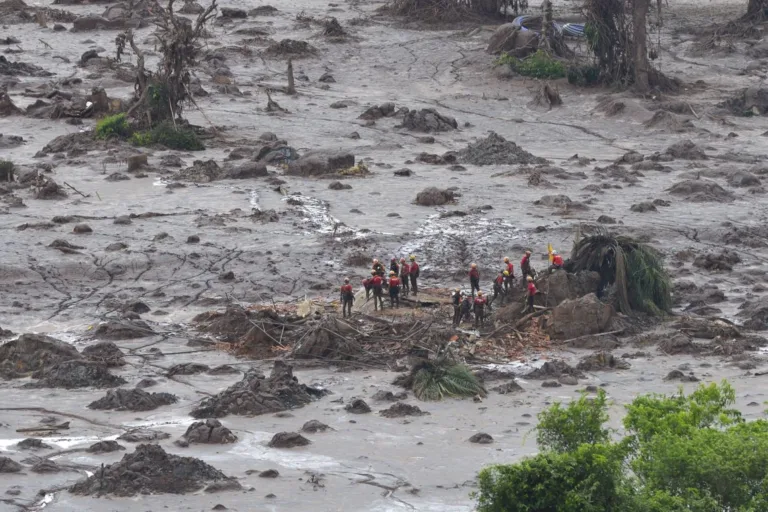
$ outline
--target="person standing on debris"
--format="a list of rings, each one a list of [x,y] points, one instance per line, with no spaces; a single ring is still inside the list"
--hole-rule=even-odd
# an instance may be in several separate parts
[[[501,304],[504,305],[504,298],[506,293],[504,288],[506,283],[505,279],[508,275],[508,270],[503,270],[505,271],[499,273],[495,279],[493,285],[493,296],[489,303],[489,308],[496,301],[497,297],[501,296]]]
[[[373,261],[372,270],[378,275],[382,277],[385,275],[385,271],[384,266],[380,263],[378,259],[374,259]]]
[[[539,293],[535,285],[533,276],[527,276],[527,305],[525,311],[527,313],[531,313],[535,311],[534,304],[535,295]]]
[[[380,307],[383,311],[383,278],[374,271],[374,274],[371,280],[372,287],[374,300],[374,308],[376,312]]]
[[[479,291],[480,289],[479,285],[480,277],[479,271],[476,263],[472,263],[469,273],[469,276],[471,288],[471,295],[474,299],[475,295],[475,290]]]
[[[454,292],[451,296],[452,303],[453,307],[453,311],[452,326],[458,326],[460,322],[461,316],[461,305],[463,298],[463,294],[459,288],[456,288]]]
[[[411,284],[411,289],[414,295],[418,294],[418,280],[420,273],[420,265],[416,262],[416,258],[414,255],[410,255],[410,268],[409,273]]]
[[[530,250],[526,250],[524,256],[521,261],[521,265],[520,265],[522,276],[533,277],[534,275],[534,271],[532,268],[530,261],[531,254],[532,254]]]
[[[474,297],[474,303],[475,325],[476,327],[484,323],[485,315],[484,308],[487,303],[486,299],[483,295],[482,291],[478,290],[476,299]]]
[[[463,300],[461,306],[461,318],[460,323],[464,321],[468,322],[471,321],[471,316],[470,316],[472,308],[472,304],[469,296],[467,296],[462,293]]]
[[[343,308],[343,317],[351,316],[353,301],[354,303],[354,294],[352,285],[350,283],[350,279],[345,277],[344,283],[341,287],[341,299]]]
[[[558,251],[554,251],[552,252],[553,256],[552,263],[549,268],[550,272],[554,271],[555,270],[562,269],[564,265],[564,263],[563,259],[561,255],[559,255]]]
[[[390,271],[395,273],[394,274],[399,277],[399,266],[396,258],[394,256],[391,260],[390,265]]]
[[[371,277],[362,280],[362,283],[365,289],[366,293],[366,301],[368,301],[370,297],[370,293],[372,289],[372,280],[375,275],[375,271],[371,269]]]
[[[389,287],[390,303],[392,308],[399,307],[400,281],[395,271],[390,271],[389,283]]]
[[[503,274],[504,276],[504,289],[505,293],[509,291],[509,289],[512,285],[515,277],[514,274],[514,266],[510,260],[508,256],[504,258],[505,269]]]
[[[403,296],[406,298],[410,289],[409,277],[410,267],[404,258],[400,258],[400,272],[399,276],[401,280],[401,284],[403,292]]]

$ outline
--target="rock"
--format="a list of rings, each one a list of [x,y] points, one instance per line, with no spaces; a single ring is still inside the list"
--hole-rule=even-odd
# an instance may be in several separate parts
[[[301,431],[307,433],[314,433],[325,432],[329,430],[334,430],[327,425],[316,420],[310,420],[303,425]]]
[[[36,383],[27,384],[23,387],[36,388],[62,388],[69,389],[91,387],[102,388],[116,387],[127,383],[123,378],[110,374],[106,366],[100,363],[77,360],[64,361],[34,373],[33,377],[39,379]]]
[[[23,467],[18,463],[9,458],[4,456],[0,456],[0,474],[5,473],[18,473],[22,471]]]
[[[568,339],[603,332],[608,325],[614,313],[613,307],[600,301],[593,292],[583,297],[576,299],[567,300],[555,307],[552,313],[552,335],[557,339]]]
[[[702,160],[707,159],[707,157],[703,150],[691,141],[689,140],[684,140],[671,145],[665,150],[665,154],[677,159],[696,160]]]
[[[110,367],[115,367],[124,365],[125,361],[123,357],[123,353],[114,343],[105,341],[85,347],[82,352],[82,356],[92,361],[98,362]]]
[[[350,153],[338,151],[334,152],[324,151],[312,151],[307,153],[297,160],[290,162],[285,174],[297,176],[317,176],[332,173],[355,166],[355,157]]]
[[[169,405],[177,402],[178,400],[176,396],[169,393],[148,393],[140,389],[116,389],[112,390],[108,390],[106,396],[89,404],[87,407],[96,410],[108,410],[149,411],[165,405]]]
[[[454,191],[439,189],[435,187],[427,187],[416,195],[416,204],[423,206],[439,206],[455,202],[456,196]]]
[[[229,365],[220,365],[211,369],[207,373],[210,375],[226,375],[237,374],[241,373],[239,370]]]
[[[631,211],[639,213],[652,212],[657,212],[658,210],[654,204],[650,202],[641,202],[643,203],[633,204],[630,208]]]
[[[127,321],[119,321],[111,320],[99,325],[94,332],[93,337],[104,340],[118,340],[135,339],[147,337],[153,335],[154,331],[144,322],[139,320]]]
[[[674,184],[668,191],[671,194],[681,196],[687,201],[696,202],[728,202],[733,201],[734,197],[732,193],[728,191],[713,181],[704,179],[697,179],[695,180],[685,180]]]
[[[550,361],[545,361],[543,365],[539,368],[536,368],[524,376],[533,379],[537,379],[558,378],[562,375],[571,375],[578,378],[585,378],[584,374],[579,370],[571,367],[563,361],[558,359],[554,359]]]
[[[110,495],[122,497],[141,495],[170,493],[175,494],[184,494],[196,492],[204,487],[206,483],[232,481],[225,474],[200,460],[190,457],[182,457],[168,454],[159,445],[142,444],[132,453],[125,455],[120,462],[107,466],[92,476],[73,485],[68,491],[77,495]]]
[[[616,220],[613,218],[609,216],[605,215],[601,215],[596,221],[601,224],[616,224]]]
[[[127,216],[119,216],[114,219],[113,223],[116,225],[127,225],[132,224],[132,220]]]
[[[109,440],[107,441],[101,441],[94,444],[87,448],[86,452],[93,453],[109,453],[117,451],[124,451],[126,448],[116,442],[116,441]]]
[[[203,13],[206,9],[201,5],[195,1],[185,0],[184,5],[177,11],[182,14],[197,15]]]
[[[177,375],[192,375],[206,372],[210,370],[210,367],[204,364],[196,363],[181,363],[173,366],[166,371],[166,376],[171,377]]]
[[[410,416],[418,416],[429,415],[430,413],[421,410],[419,407],[401,402],[397,402],[387,409],[380,411],[380,415],[387,418],[398,418]]]
[[[493,438],[489,434],[480,432],[476,434],[469,438],[470,443],[483,444],[490,444],[494,442]]]
[[[546,164],[547,160],[542,158],[536,157],[524,150],[513,142],[508,141],[494,132],[491,132],[488,137],[481,139],[474,143],[470,144],[464,149],[457,153],[456,157],[460,163],[476,165],[529,165]]]
[[[542,387],[547,388],[553,388],[560,387],[563,385],[558,381],[546,381],[542,382]]]
[[[155,386],[159,383],[155,379],[145,378],[141,380],[135,385],[136,389],[142,389]]]
[[[275,434],[268,444],[269,447],[274,448],[292,448],[310,445],[311,441],[305,438],[299,434],[294,432],[281,432],[276,434]]]
[[[407,394],[405,391],[396,393],[390,391],[378,390],[372,397],[373,400],[380,401],[387,401],[394,402],[399,400],[403,400],[407,398]]]
[[[512,380],[496,387],[491,390],[501,394],[510,394],[517,393],[525,391],[516,381]]]
[[[30,470],[35,473],[41,474],[50,473],[57,473],[63,470],[56,462],[47,459],[43,459],[32,466]]]
[[[243,164],[236,166],[228,164],[223,167],[224,175],[222,179],[250,179],[269,176],[269,175],[266,165],[261,162],[247,162]]]
[[[231,432],[228,428],[224,427],[219,420],[213,419],[209,419],[204,421],[195,422],[190,426],[182,437],[183,442],[187,444],[229,444],[237,441],[237,436]]]
[[[109,252],[113,252],[123,250],[127,248],[127,245],[123,243],[119,242],[111,244],[109,244],[105,249],[105,251]]]
[[[600,351],[584,357],[581,359],[576,368],[585,371],[602,371],[618,369],[619,370],[625,370],[630,368],[630,363],[622,359],[617,358],[611,353]]]
[[[761,331],[768,330],[768,297],[759,297],[757,298],[748,300],[739,306],[738,316],[745,319],[743,326],[747,329]]]
[[[330,183],[328,187],[329,189],[334,190],[343,190],[352,189],[352,185],[345,184],[339,181],[335,181],[331,183]]]
[[[547,297],[549,306],[556,306],[568,299],[574,299],[585,296],[590,293],[597,293],[600,283],[600,275],[596,272],[582,271],[575,274],[569,273],[564,270],[557,270],[551,273],[542,275],[538,279],[537,286],[541,289],[547,290]]]
[[[318,80],[319,82],[324,83],[335,83],[336,81],[332,74],[328,72],[323,73]]]
[[[742,262],[742,260],[738,253],[725,249],[719,254],[709,253],[697,256],[693,262],[693,266],[711,271],[732,271],[734,265]]]
[[[432,133],[433,132],[440,132],[454,130],[458,128],[458,123],[454,118],[443,116],[434,109],[430,108],[428,109],[422,109],[418,111],[414,110],[407,112],[400,127],[413,131]]]
[[[395,115],[395,103],[383,103],[385,104],[370,107],[358,117],[362,120],[374,121],[384,117],[391,117]]]
[[[119,436],[117,439],[122,440],[127,442],[138,443],[150,442],[162,440],[170,438],[170,434],[155,430],[143,428],[134,428]]]
[[[248,14],[244,9],[235,8],[221,7],[219,10],[222,18],[241,19],[247,18]]]
[[[249,415],[257,415],[278,412],[300,407],[309,403],[315,398],[323,396],[325,392],[299,384],[293,375],[292,368],[281,361],[275,361],[272,373],[268,379],[262,374],[255,370],[249,370],[241,381],[212,397],[204,399],[199,406],[192,411],[191,415],[196,418],[219,418],[228,414]]]
[[[355,414],[361,414],[370,413],[371,409],[365,401],[359,398],[355,398],[349,403],[345,407],[345,411]]]
[[[189,237],[188,235],[187,242],[189,244],[195,244],[200,242],[200,237],[197,235],[190,235]]]
[[[413,175],[414,174],[410,169],[404,168],[406,169],[402,169],[394,171],[394,175],[396,176],[405,177],[409,177]]]
[[[89,225],[82,223],[78,224],[76,224],[73,229],[73,232],[77,234],[83,234],[92,233],[92,229]]]
[[[23,334],[17,339],[0,345],[0,374],[9,378],[26,376],[34,372],[42,370],[46,367],[62,362],[81,358],[81,356],[73,346],[50,337],[37,334]]]
[[[138,155],[133,155],[128,157],[127,160],[128,170],[129,172],[141,169],[142,168],[148,166],[148,160],[146,154],[140,154]]]
[[[691,373],[688,375],[684,374],[681,370],[671,370],[664,379],[666,381],[674,380],[678,380],[684,382],[697,382],[700,380]]]
[[[260,472],[258,476],[261,478],[276,478],[279,476],[279,472],[274,469],[270,469]]]
[[[236,278],[233,271],[222,272],[217,278],[221,281],[232,281]]]
[[[16,448],[23,450],[28,450],[35,451],[43,449],[53,449],[53,447],[49,445],[44,443],[41,439],[33,438],[28,438],[23,440],[16,444]]]

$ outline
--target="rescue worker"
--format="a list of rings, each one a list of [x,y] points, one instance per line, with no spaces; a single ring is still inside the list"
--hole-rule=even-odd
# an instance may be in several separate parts
[[[509,291],[509,289],[512,285],[515,277],[514,274],[514,266],[510,260],[508,256],[504,258],[505,269],[503,274],[504,276],[504,289],[505,293]]]
[[[487,303],[486,299],[483,295],[482,291],[478,290],[476,299],[474,297],[474,303],[475,325],[476,327],[484,323],[485,315],[484,308]]]
[[[396,258],[394,256],[391,260],[390,265],[390,271],[395,273],[396,276],[400,275],[399,274],[399,266]]]
[[[453,308],[452,326],[458,326],[460,322],[461,316],[461,305],[463,298],[463,294],[458,287],[451,296]]]
[[[354,294],[352,285],[350,283],[350,279],[345,277],[344,285],[342,285],[340,290],[341,294],[341,300],[343,308],[343,317],[351,316],[352,307],[354,300]]]
[[[404,257],[400,259],[400,272],[399,276],[401,280],[401,283],[403,295],[405,298],[410,290],[409,276],[410,268]]]
[[[506,294],[505,287],[505,276],[508,276],[508,271],[504,270],[505,271],[499,273],[495,279],[493,285],[493,296],[489,303],[489,308],[496,301],[497,297],[501,296],[501,304],[504,305],[504,298]]]
[[[374,271],[373,270],[374,274],[371,280],[371,284],[373,292],[374,302],[374,308],[376,312],[380,307],[383,311],[383,278]]]
[[[472,263],[469,273],[469,276],[471,288],[471,294],[474,299],[475,294],[475,290],[480,290],[479,284],[480,276],[478,268],[476,263]]]
[[[552,251],[553,257],[552,263],[549,268],[550,272],[554,271],[555,270],[562,269],[564,265],[563,257],[559,255],[558,251],[554,250],[556,251]]]
[[[390,304],[392,308],[399,307],[400,281],[395,271],[390,271],[389,276],[389,286]]]
[[[471,317],[470,315],[472,307],[471,301],[469,296],[462,294],[463,298],[461,308],[461,318],[460,323],[464,321],[471,322]]]
[[[380,263],[378,259],[374,259],[373,261],[372,270],[378,275],[382,277],[385,275],[385,271],[384,266]]]
[[[372,289],[372,280],[374,275],[375,277],[375,271],[371,269],[371,277],[362,280],[362,283],[365,289],[366,293],[366,300],[367,302],[370,298],[370,293]]]
[[[418,280],[420,273],[420,269],[419,265],[416,261],[416,257],[414,255],[410,255],[410,268],[409,273],[411,284],[411,289],[414,295],[418,294]]]
[[[534,304],[534,299],[536,294],[539,293],[535,285],[533,276],[527,276],[527,306],[525,310],[526,313],[531,313],[535,311]]]
[[[530,258],[532,254],[530,250],[526,250],[523,258],[522,258],[520,267],[522,275],[523,276],[533,277],[535,273],[531,265]]]

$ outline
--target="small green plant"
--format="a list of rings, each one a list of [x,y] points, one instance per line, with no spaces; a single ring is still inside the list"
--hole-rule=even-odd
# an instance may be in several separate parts
[[[131,129],[125,113],[121,113],[114,115],[105,117],[98,122],[95,129],[95,134],[98,139],[106,139],[115,137],[122,138],[128,138],[131,134]]]
[[[566,77],[566,68],[564,64],[543,50],[539,50],[524,59],[520,59],[506,53],[502,54],[496,62],[497,65],[507,65],[514,71],[523,76],[541,79],[556,79]]]
[[[134,133],[131,138],[131,143],[137,146],[148,146],[154,144],[159,144],[171,149],[192,151],[203,150],[204,146],[195,132],[187,127],[177,127],[171,122],[163,122],[148,131]]]
[[[580,444],[595,444],[609,441],[611,432],[603,426],[608,419],[607,410],[607,394],[601,389],[595,399],[589,399],[583,394],[579,400],[572,402],[564,408],[560,403],[556,403],[538,415],[539,423],[537,429],[537,443],[543,448],[561,453],[575,450]]]
[[[130,141],[133,145],[141,147],[149,146],[153,143],[151,131],[143,131],[141,132],[134,132],[131,137]]]
[[[414,372],[412,388],[415,396],[421,400],[440,400],[446,397],[465,397],[478,395],[485,396],[486,392],[472,373],[466,366],[454,362],[446,357],[435,361],[426,361]]]

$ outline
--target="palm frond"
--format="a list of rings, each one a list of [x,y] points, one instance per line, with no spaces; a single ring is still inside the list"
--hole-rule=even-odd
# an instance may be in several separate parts
[[[486,391],[467,367],[461,364],[456,363],[446,358],[441,360],[433,361],[423,364],[414,376],[412,389],[417,399],[428,401],[436,401],[448,397],[486,396]]]

